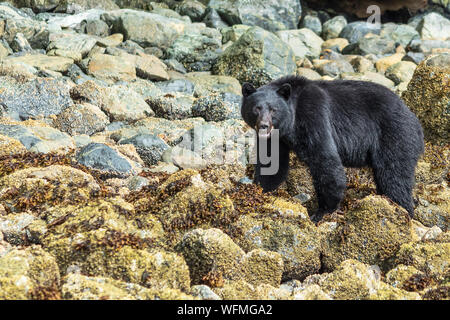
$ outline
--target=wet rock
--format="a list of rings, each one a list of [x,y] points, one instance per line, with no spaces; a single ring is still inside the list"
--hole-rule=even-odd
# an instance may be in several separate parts
[[[407,213],[403,208],[393,205],[387,200],[378,196],[369,196],[356,202],[353,208],[346,212],[342,221],[338,221],[336,227],[330,234],[326,234],[323,239],[322,266],[325,270],[333,270],[343,261],[347,259],[357,259],[363,263],[376,264],[382,268],[387,268],[402,244],[407,242],[412,238],[409,218]]]
[[[306,57],[312,59],[317,57],[320,55],[321,47],[324,41],[312,31],[308,29],[304,28],[299,30],[294,30],[280,31],[276,33],[278,37],[289,45],[297,58],[302,58]]]
[[[0,257],[0,282],[2,289],[0,293],[0,298],[5,300],[28,299],[57,299],[60,297],[58,288],[60,281],[58,266],[53,257],[38,246],[32,246],[25,249],[15,249]]]
[[[295,64],[293,51],[289,48],[276,36],[258,27],[253,27],[245,32],[236,42],[226,49],[224,53],[219,58],[213,69],[214,73],[220,75],[228,75],[237,79],[241,82],[247,81],[252,82],[257,86],[284,75],[293,74],[296,68]]]
[[[260,27],[270,31],[275,31],[287,29],[296,29],[301,13],[301,6],[298,0],[289,0],[273,1],[275,0],[263,1],[259,0],[251,2],[237,0],[239,1],[210,0],[208,5],[216,10],[227,23],[231,25],[238,24],[243,24]]]
[[[442,54],[432,56],[423,61],[415,70],[413,77],[408,86],[408,90],[403,93],[402,97],[406,103],[417,116],[421,122],[424,129],[425,138],[436,143],[446,143],[450,137],[448,129],[450,125],[448,115],[449,91],[449,87],[441,85],[449,79],[449,68],[450,54]]]
[[[104,130],[109,123],[109,120],[106,114],[102,112],[100,108],[88,103],[81,104],[77,104],[65,109],[64,111],[57,116],[54,122],[56,128],[71,135],[84,134],[91,135],[97,132]]]
[[[103,171],[123,173],[130,173],[133,168],[129,161],[115,150],[108,146],[104,144],[98,143],[91,143],[80,149],[80,150],[77,154],[77,161],[86,166],[92,168],[97,169]]]

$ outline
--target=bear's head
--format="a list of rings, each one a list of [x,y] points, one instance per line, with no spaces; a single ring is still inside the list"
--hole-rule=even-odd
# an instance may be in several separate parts
[[[290,84],[286,83],[280,86],[268,85],[256,89],[251,83],[244,83],[242,87],[243,98],[241,112],[242,117],[247,124],[257,131],[259,138],[266,138],[270,137],[272,130],[277,128],[281,137],[286,136],[291,132],[293,125],[295,115],[290,103],[291,92],[291,88]]]

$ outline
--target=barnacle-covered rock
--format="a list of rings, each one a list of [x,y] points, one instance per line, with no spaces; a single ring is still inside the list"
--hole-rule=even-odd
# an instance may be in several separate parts
[[[15,249],[0,257],[0,299],[16,300],[17,299],[56,299],[60,297],[59,289],[60,277],[58,267],[53,256],[46,252],[39,246],[32,246],[25,249]]]
[[[343,261],[349,259],[356,259],[364,263],[372,264],[376,264],[383,268],[388,267],[401,245],[410,241],[412,236],[409,216],[406,210],[394,204],[387,199],[379,196],[368,196],[363,199],[355,202],[352,208],[345,212],[344,217],[338,221],[334,230],[329,233],[324,234],[322,241],[323,246],[322,253],[322,267],[326,270],[333,270]]]

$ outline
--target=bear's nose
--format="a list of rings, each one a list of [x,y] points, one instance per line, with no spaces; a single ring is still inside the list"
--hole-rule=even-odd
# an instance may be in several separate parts
[[[259,127],[259,129],[266,130],[270,127],[269,126],[268,124],[260,124]]]

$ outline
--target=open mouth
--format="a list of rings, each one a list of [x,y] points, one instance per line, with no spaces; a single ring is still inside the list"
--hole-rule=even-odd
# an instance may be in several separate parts
[[[258,137],[261,138],[269,138],[271,134],[271,133],[273,130],[273,126],[268,127],[270,128],[259,129],[257,130],[258,134]]]

